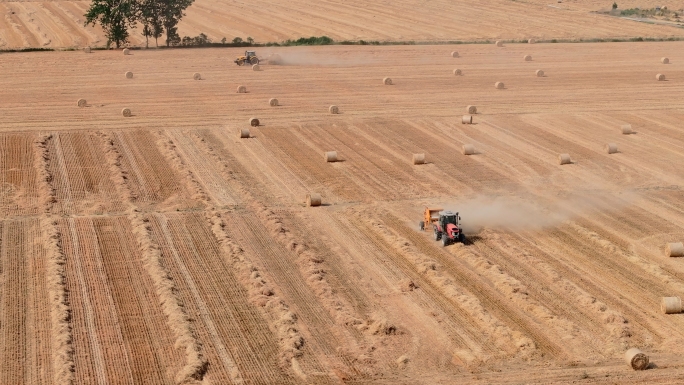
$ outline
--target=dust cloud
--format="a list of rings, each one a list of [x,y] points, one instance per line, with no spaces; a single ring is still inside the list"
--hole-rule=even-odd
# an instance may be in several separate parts
[[[352,55],[347,56],[347,52],[341,52],[334,54],[312,50],[308,47],[294,47],[286,50],[267,50],[263,51],[263,57],[268,58],[278,58],[278,64],[288,66],[325,66],[348,67],[366,65],[379,61],[372,57],[372,53],[368,53],[361,55],[357,53]]]
[[[478,197],[460,203],[447,209],[454,211],[458,211],[462,219],[461,224],[466,233],[477,233],[484,228],[514,230],[519,229],[531,230],[547,228],[559,224],[569,216],[556,212],[552,212],[538,204],[508,197]]]
[[[480,196],[453,204],[445,205],[446,209],[459,212],[461,225],[466,233],[477,233],[485,228],[512,231],[540,230],[558,226],[565,221],[582,216],[592,211],[606,212],[613,211],[625,206],[632,198],[631,194],[620,194],[618,199],[614,193],[600,192],[594,191],[590,193],[578,193],[566,196],[553,202],[544,202],[540,200],[527,200],[516,197],[500,197]]]

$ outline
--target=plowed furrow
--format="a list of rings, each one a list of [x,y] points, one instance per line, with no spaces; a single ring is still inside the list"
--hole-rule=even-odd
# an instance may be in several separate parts
[[[440,134],[435,132],[434,124],[430,122],[409,122],[405,125],[397,125],[395,129],[395,135],[401,136],[410,141],[423,144],[429,151],[431,162],[445,174],[456,180],[460,191],[482,191],[487,190],[489,186],[501,180],[500,176],[494,175],[475,160],[461,154],[460,147],[463,143],[456,143]]]
[[[636,324],[645,331],[653,333],[659,337],[663,338],[663,332],[655,328],[642,312],[655,311],[658,306],[658,302],[663,293],[658,293],[663,285],[643,275],[636,275],[633,270],[625,266],[625,260],[608,252],[603,252],[600,246],[587,242],[585,238],[575,234],[570,230],[560,230],[551,231],[549,239],[543,244],[538,244],[550,255],[564,251],[574,257],[573,265],[580,269],[581,273],[572,281],[583,287],[594,285],[602,287],[601,291],[613,293],[608,295],[594,294],[600,299],[624,314],[628,321]],[[591,282],[601,282],[595,285]],[[591,281],[586,277],[592,277]]]
[[[484,282],[469,269],[454,260],[452,256],[438,249],[435,245],[428,241],[425,235],[417,233],[407,227],[395,218],[388,218],[387,224],[404,237],[410,240],[423,254],[428,255],[436,259],[445,266],[446,270],[457,279],[458,283],[479,299],[485,307],[489,311],[504,322],[512,324],[522,332],[531,337],[542,351],[558,359],[568,358],[562,346],[553,341],[550,336],[543,332],[540,325],[518,309],[510,305],[506,299],[492,288],[488,283]]]
[[[583,333],[587,332],[594,336],[604,334],[603,321],[595,319],[593,314],[578,304],[565,299],[566,293],[554,285],[554,282],[545,277],[544,273],[536,270],[533,266],[521,262],[517,263],[515,254],[510,252],[510,248],[479,240],[475,240],[468,248],[472,247],[491,261],[500,266],[510,275],[525,285],[529,294],[537,301],[547,307],[554,313],[579,325]],[[592,341],[586,341],[587,344],[592,344]],[[596,349],[596,346],[591,346],[591,349]]]
[[[349,233],[345,233],[352,239],[358,239],[360,245],[369,245],[364,254],[374,258],[377,263],[389,271],[397,281],[408,277],[420,288],[414,292],[414,300],[427,310],[437,309],[446,316],[448,327],[447,334],[452,338],[456,346],[467,348],[475,352],[482,350],[488,354],[499,354],[499,349],[488,336],[483,335],[478,325],[467,312],[447,299],[444,294],[419,272],[416,266],[397,254],[391,246],[376,236],[371,236],[372,230],[359,220],[350,220],[354,227],[349,229]]]
[[[279,190],[287,191],[289,187],[302,189],[302,184],[291,171],[286,168],[280,163],[274,168],[269,165],[276,160],[262,155],[265,151],[263,145],[247,143],[243,146],[227,144],[210,130],[198,130],[197,134],[199,138],[205,140],[207,144],[227,167],[222,174],[225,179],[229,179],[234,191],[241,193],[247,190],[251,197],[271,202],[277,201],[277,197],[282,196],[283,192]],[[277,170],[273,175],[269,175],[268,170]],[[254,177],[261,174],[262,178]],[[231,175],[230,180],[226,174]]]
[[[4,221],[1,227],[2,234],[0,242],[0,344],[0,380],[4,383],[22,384],[27,382],[26,373],[22,365],[28,358],[26,342],[30,335],[29,325],[26,324],[27,296],[29,288],[26,284],[30,282],[27,260],[23,257],[25,252],[24,247],[27,241],[22,230],[22,223],[18,221]]]
[[[359,190],[363,191],[354,181],[345,176],[343,171],[337,169],[336,165],[324,162],[323,155],[325,151],[332,151],[336,149],[317,149],[307,146],[300,140],[291,136],[287,138],[282,137],[283,133],[287,131],[281,129],[277,131],[280,136],[276,136],[276,132],[272,133],[263,132],[259,141],[276,156],[283,156],[279,159],[286,164],[288,168],[296,172],[299,179],[306,183],[312,182],[324,185],[341,198],[348,201],[354,201],[360,199]]]
[[[277,344],[265,321],[248,301],[247,294],[238,280],[220,256],[219,246],[202,220],[195,215],[164,217],[157,215],[155,221],[163,241],[164,249],[168,258],[173,261],[168,266],[176,266],[176,272],[185,282],[180,288],[181,293],[188,292],[186,302],[195,308],[211,339],[208,344],[214,347],[224,367],[224,376],[230,376],[232,371],[239,370],[241,379],[246,383],[262,384],[275,383],[287,383],[291,380],[283,374],[277,364]]]
[[[327,151],[336,151],[342,162],[336,165],[330,164],[328,166],[340,166],[335,168],[361,189],[366,197],[383,196],[387,199],[392,200],[401,199],[399,192],[405,188],[398,185],[368,160],[368,156],[361,155],[357,150],[361,150],[353,143],[348,144],[336,137],[330,134],[322,135],[319,126],[313,129],[303,125],[299,127],[299,130],[292,131],[294,136],[310,147],[316,148],[321,155]],[[341,130],[347,129],[346,126],[334,128]]]
[[[72,285],[66,284],[71,294],[70,298],[76,323],[73,329],[75,352],[74,359],[76,371],[75,378],[81,381],[92,377],[95,384],[104,384],[107,380],[104,355],[99,333],[98,327],[96,319],[97,315],[93,302],[91,288],[85,278],[84,269],[81,252],[81,246],[73,219],[68,219],[62,223],[60,231],[64,240],[63,247],[67,262],[67,282],[73,282]]]
[[[632,341],[641,341],[649,338],[649,333],[655,331],[640,311],[635,310],[633,306],[624,303],[625,298],[622,294],[619,282],[610,277],[605,277],[601,279],[591,279],[596,272],[596,268],[590,268],[591,264],[587,261],[592,258],[593,253],[589,255],[579,255],[573,252],[568,252],[556,242],[549,243],[546,239],[533,242],[528,240],[523,236],[519,236],[516,241],[531,255],[549,265],[563,277],[567,279],[594,297],[603,302],[611,309],[615,309],[625,316],[629,323],[637,325],[643,331],[633,336]]]
[[[34,167],[32,142],[36,139],[34,135],[24,134],[2,134],[0,138],[0,175],[0,214],[4,216],[28,215],[37,213],[38,197],[36,182],[36,173]]]
[[[130,224],[124,217],[113,217],[109,218],[95,218],[93,221],[98,247],[102,256],[104,274],[106,275],[112,288],[111,292],[118,316],[123,339],[130,348],[129,359],[133,379],[133,383],[160,384],[169,385],[173,383],[173,377],[184,361],[184,354],[174,348],[175,339],[166,323],[166,317],[160,307],[154,287],[142,264],[140,253],[135,244],[135,238],[130,230]]]
[[[319,359],[327,361],[335,361],[342,360],[348,368],[352,366],[344,358],[338,356],[337,348],[344,345],[333,330],[337,327],[328,312],[321,311],[322,305],[308,286],[303,280],[298,268],[290,259],[297,258],[293,254],[277,244],[277,242],[264,233],[263,225],[250,215],[248,214],[226,218],[228,224],[227,230],[247,252],[254,256],[271,274],[299,319],[306,325],[308,331],[313,339],[311,342],[312,348],[320,354]]]
[[[139,131],[134,132],[115,132],[114,136],[117,140],[119,149],[123,156],[122,166],[133,178],[128,181],[134,196],[138,197],[139,201],[147,203],[159,203],[175,194],[186,196],[187,194],[179,183],[179,179],[156,146],[154,137],[148,132]]]
[[[172,138],[176,145],[176,150],[180,152],[182,156],[192,170],[193,174],[213,201],[220,206],[235,205],[236,201],[234,194],[230,187],[222,177],[220,171],[216,166],[215,162],[212,162],[208,156],[202,154],[189,137],[187,132],[173,131],[167,131],[167,135]]]
[[[403,161],[398,161],[392,154],[388,153],[360,135],[355,134],[350,127],[331,129],[320,127],[309,128],[305,127],[302,133],[311,138],[329,140],[334,139],[342,143],[352,152],[348,154],[351,168],[350,172],[363,180],[368,180],[372,178],[377,178],[380,189],[375,193],[390,199],[406,199],[420,195],[421,188],[415,184],[415,180],[412,177],[412,171],[407,161],[413,154],[406,154]],[[320,135],[321,131],[327,135]]]

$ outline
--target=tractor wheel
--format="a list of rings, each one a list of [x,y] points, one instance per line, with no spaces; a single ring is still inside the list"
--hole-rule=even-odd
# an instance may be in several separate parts
[[[240,60],[237,62],[238,66],[242,66],[244,65],[244,61],[242,60]]]
[[[434,232],[434,239],[435,241],[439,241],[440,240],[442,236],[441,232],[439,232],[439,231],[435,229]]]
[[[419,224],[419,229],[420,231],[424,231],[424,221],[420,221]]]
[[[449,241],[449,237],[445,235],[445,236],[442,237],[442,246],[444,247],[448,246],[450,242]]]
[[[462,233],[460,233],[459,236],[459,241],[463,244],[465,244],[465,235]]]
[[[252,65],[259,64],[259,59],[256,57],[252,57],[250,60],[250,62]]]

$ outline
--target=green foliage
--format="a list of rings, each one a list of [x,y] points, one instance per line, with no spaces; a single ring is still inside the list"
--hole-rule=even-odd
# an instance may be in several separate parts
[[[612,6],[612,9],[617,9],[618,7],[618,5],[615,1]]]
[[[129,34],[127,30],[134,26],[136,20],[137,4],[132,0],[93,0],[90,7],[85,14],[86,20],[85,25],[94,24],[100,24],[109,42],[114,42],[117,48],[128,41]]]
[[[632,8],[619,11],[621,16],[635,16],[643,18],[665,17],[673,16],[674,17],[678,17],[678,13],[670,10],[666,6],[662,7],[657,7],[648,9]]]
[[[241,44],[243,41],[241,37],[235,37],[232,41],[232,43],[238,45],[236,44]]]
[[[160,11],[162,23],[167,35],[167,46],[174,45],[178,45],[181,41],[181,40],[177,32],[177,25],[185,14],[184,12],[195,0],[159,0],[161,4],[161,8]]]
[[[86,19],[85,25],[93,24],[94,25],[99,23],[102,27],[108,40],[107,47],[112,42],[116,44],[117,48],[128,41],[129,34],[128,30],[135,26],[136,21],[142,25],[142,35],[146,37],[147,46],[149,46],[149,37],[153,37],[156,41],[165,31],[167,36],[166,41],[167,46],[181,44],[181,39],[177,32],[177,25],[185,14],[184,12],[195,0],[93,0],[85,15]]]
[[[315,37],[313,36],[308,38],[301,38],[294,40],[289,39],[280,45],[287,46],[313,45],[329,45],[334,43],[333,39],[326,36]]]
[[[211,44],[212,42],[210,38],[205,34],[204,33],[200,33],[197,37],[192,37],[186,36],[182,38],[181,43],[182,46],[206,46]]]

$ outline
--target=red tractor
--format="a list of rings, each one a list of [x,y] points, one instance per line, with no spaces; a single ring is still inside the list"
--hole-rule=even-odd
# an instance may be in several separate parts
[[[419,223],[419,227],[421,231],[425,231],[427,227],[431,225],[434,233],[434,239],[437,241],[441,240],[444,247],[452,243],[458,242],[465,243],[465,237],[459,225],[459,220],[461,219],[458,212],[446,211],[440,209],[425,207],[425,220]]]

